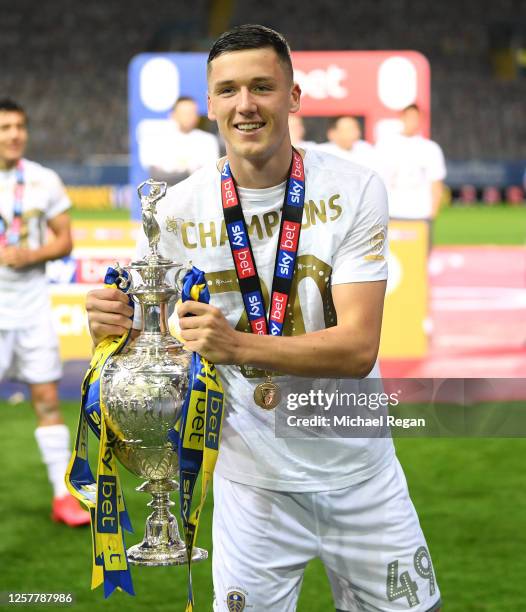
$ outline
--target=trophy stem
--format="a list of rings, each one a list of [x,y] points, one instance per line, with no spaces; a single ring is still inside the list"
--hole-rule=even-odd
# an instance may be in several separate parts
[[[127,552],[129,564],[146,566],[181,565],[187,562],[186,548],[180,537],[176,519],[169,509],[175,504],[170,499],[170,492],[179,488],[175,481],[167,479],[158,481],[146,481],[136,490],[151,493],[152,499],[148,505],[154,510],[146,520],[145,535],[142,542],[129,548]],[[208,558],[208,553],[205,549],[193,548],[192,563]]]

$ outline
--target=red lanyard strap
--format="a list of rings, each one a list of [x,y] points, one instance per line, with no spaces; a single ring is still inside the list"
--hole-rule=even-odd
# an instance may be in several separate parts
[[[252,248],[236,185],[227,159],[221,174],[221,194],[223,211],[231,251],[243,301],[253,333],[262,335],[269,334],[277,336],[282,334],[285,314],[290,294],[299,242],[305,197],[305,177],[302,156],[293,148],[292,161],[286,186],[273,277],[270,310],[268,318]]]
[[[22,221],[23,199],[25,184],[22,159],[16,165],[16,181],[14,191],[14,197],[13,218],[9,226],[6,221],[0,217],[0,245],[17,245],[20,239],[20,235],[22,227]]]

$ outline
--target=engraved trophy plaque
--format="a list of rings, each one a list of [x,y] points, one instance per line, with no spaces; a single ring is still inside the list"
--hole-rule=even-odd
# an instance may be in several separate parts
[[[147,480],[137,490],[150,493],[153,499],[149,504],[153,511],[146,521],[145,536],[142,542],[129,548],[127,553],[130,564],[151,566],[184,564],[187,560],[185,545],[180,537],[176,519],[169,509],[175,504],[170,499],[170,492],[178,490],[179,486],[175,479],[178,472],[178,457],[168,437],[181,412],[187,391],[191,356],[168,331],[168,304],[180,295],[180,280],[188,268],[163,257],[158,253],[160,230],[155,214],[157,203],[166,194],[167,184],[150,180],[139,185],[138,191],[141,202],[143,227],[149,246],[149,253],[142,259],[126,267],[131,283],[128,293],[142,310],[142,332],[117,355],[108,359],[101,376],[102,404],[108,432],[117,459],[132,473]],[[193,548],[192,562],[207,559],[208,553],[203,548]]]

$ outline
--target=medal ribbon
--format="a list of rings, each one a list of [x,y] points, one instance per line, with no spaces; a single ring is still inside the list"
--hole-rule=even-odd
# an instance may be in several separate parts
[[[230,246],[241,293],[250,324],[252,333],[263,335],[268,334],[278,336],[282,334],[285,315],[291,289],[300,236],[305,196],[305,177],[302,156],[293,148],[291,165],[286,186],[274,270],[268,318],[252,248],[236,185],[227,159],[221,173],[221,194],[223,211]]]
[[[188,595],[186,612],[192,612],[194,605],[191,574],[192,551],[195,544],[200,514],[205,502],[215,466],[219,449],[224,412],[224,394],[216,367],[194,351],[192,357],[188,390],[180,416],[169,436],[173,446],[179,457],[179,474],[181,515],[188,562]],[[193,300],[209,304],[210,296],[203,272],[194,267],[184,276],[181,301]],[[191,510],[194,489],[201,467],[203,468],[201,482],[201,498],[194,511]]]
[[[16,179],[14,191],[14,196],[13,217],[10,225],[0,217],[0,246],[10,245],[14,246],[19,243],[22,226],[22,216],[23,200],[25,185],[23,166],[22,160],[19,160],[16,167],[15,174]]]
[[[116,589],[121,589],[134,596],[134,592],[125,547],[123,529],[132,532],[131,523],[127,512],[112,446],[111,433],[106,428],[102,406],[100,376],[104,365],[109,357],[121,351],[129,337],[130,331],[120,336],[110,336],[101,341],[96,348],[81,387],[81,400],[79,421],[74,449],[66,474],[66,484],[71,494],[84,504],[90,513],[92,540],[92,589],[104,583],[104,594],[106,598]],[[100,440],[96,482],[90,467],[88,456],[88,426]],[[104,281],[106,287],[113,287],[126,291],[130,285],[120,286],[123,278],[127,281],[128,276],[125,271],[109,268]]]

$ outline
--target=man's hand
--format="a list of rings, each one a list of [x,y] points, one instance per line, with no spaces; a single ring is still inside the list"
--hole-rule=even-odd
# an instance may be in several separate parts
[[[108,336],[115,335],[121,335],[131,328],[132,324],[131,316],[133,315],[133,309],[128,303],[128,296],[118,289],[114,288],[105,288],[91,291],[87,294],[86,307],[88,314],[89,327],[91,336],[95,345]]]
[[[0,264],[16,269],[27,267],[35,263],[34,254],[32,250],[25,248],[20,248],[16,246],[8,246],[0,249]]]
[[[211,305],[193,301],[187,301],[178,305],[177,312],[179,319],[180,333],[185,343],[185,348],[190,351],[195,351],[214,364],[240,364],[239,352],[242,340],[248,335],[233,329],[219,309]],[[195,316],[185,316],[191,314]]]

